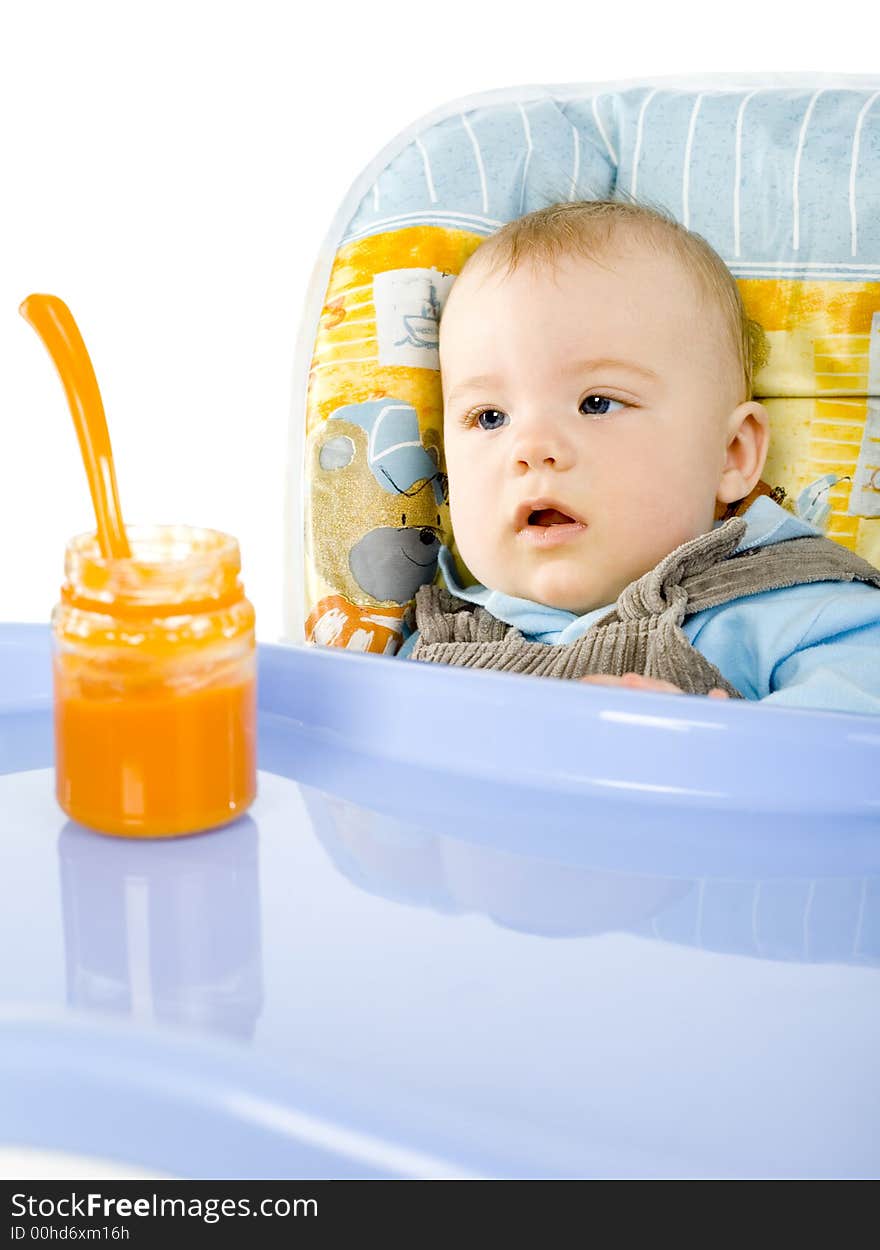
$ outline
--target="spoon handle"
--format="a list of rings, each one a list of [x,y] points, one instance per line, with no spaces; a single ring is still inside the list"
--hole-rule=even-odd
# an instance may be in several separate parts
[[[131,553],[121,513],[111,446],[103,405],[93,367],[81,334],[67,305],[56,296],[33,293],[21,305],[19,311],[41,338],[55,365],[63,384],[74,423],[87,476],[96,518],[98,539],[104,558],[129,558]]]

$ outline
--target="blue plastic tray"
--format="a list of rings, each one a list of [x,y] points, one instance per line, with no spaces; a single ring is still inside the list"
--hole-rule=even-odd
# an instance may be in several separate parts
[[[0,1145],[29,1146],[180,1176],[873,1176],[879,1168],[880,842],[875,797],[834,798],[830,769],[848,740],[876,770],[877,731],[871,718],[778,712],[672,697],[589,690],[304,648],[260,649],[260,795],[248,816],[223,831],[182,840],[135,842],[102,838],[67,822],[53,800],[47,630],[1,627],[0,644]],[[770,809],[746,810],[758,791],[731,784],[760,754],[745,728],[787,726],[773,763],[779,790]],[[659,786],[655,745],[674,773],[667,789]],[[696,774],[713,749],[717,783]],[[771,767],[762,766],[757,782],[770,793]],[[641,747],[617,761],[612,744]]]
[[[862,816],[880,821],[880,717],[764,707],[754,703],[626,691],[410,662],[325,648],[264,646],[260,648],[260,709],[301,726],[308,741],[328,756],[347,753],[397,768],[406,811],[427,776],[440,779],[441,787],[454,779],[525,788],[551,795],[610,802],[615,814],[634,807],[642,814],[661,811]],[[48,634],[39,626],[11,626],[0,631],[0,713],[44,706],[49,697]]]

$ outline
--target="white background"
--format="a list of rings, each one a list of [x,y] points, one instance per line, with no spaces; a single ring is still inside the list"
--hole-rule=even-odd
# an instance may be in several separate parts
[[[527,3],[463,0],[295,4],[290,0],[102,2],[98,0],[0,0],[0,620],[46,620],[58,593],[65,540],[95,524],[63,391],[43,346],[16,310],[31,291],[59,294],[71,307],[93,358],[110,425],[124,515],[129,522],[181,522],[225,529],[241,539],[246,587],[257,608],[259,638],[275,641],[282,631],[284,494],[294,346],[305,292],[319,247],[341,199],[364,165],[399,131],[449,100],[498,87],[723,72],[794,71],[868,73],[877,71],[876,19],[847,4],[839,21],[827,0],[822,19],[752,0],[726,5],[669,0],[658,3]]]

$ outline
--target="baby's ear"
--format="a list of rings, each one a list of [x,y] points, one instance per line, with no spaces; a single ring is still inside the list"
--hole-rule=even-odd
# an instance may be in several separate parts
[[[719,503],[728,504],[743,499],[750,494],[760,479],[769,448],[769,417],[765,408],[758,401],[750,400],[738,406],[731,414],[726,424],[726,449],[724,465],[715,497]]]

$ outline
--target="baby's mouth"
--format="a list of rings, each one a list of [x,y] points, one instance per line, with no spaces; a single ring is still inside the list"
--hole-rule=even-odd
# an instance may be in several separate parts
[[[560,506],[559,501],[550,496],[535,496],[530,500],[526,500],[521,503],[514,514],[513,522],[516,532],[521,535],[531,535],[534,540],[539,540],[543,531],[544,538],[549,538],[549,530],[560,530],[560,538],[563,532],[572,534],[586,529],[586,523],[581,517],[571,514]]]
[[[528,525],[532,526],[535,525],[545,527],[555,525],[571,524],[575,523],[573,518],[567,514],[554,508],[547,508],[530,512],[528,519]]]

